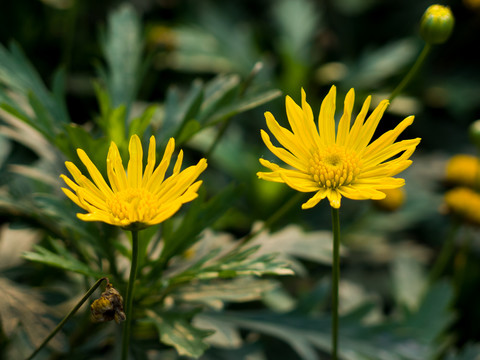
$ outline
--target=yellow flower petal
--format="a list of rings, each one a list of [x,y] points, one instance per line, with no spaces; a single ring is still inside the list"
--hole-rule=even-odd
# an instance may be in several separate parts
[[[163,157],[158,167],[154,171],[156,146],[155,138],[151,136],[148,151],[147,165],[143,173],[143,150],[139,137],[135,135],[130,139],[129,148],[130,157],[126,173],[117,146],[112,141],[107,158],[107,173],[110,186],[105,182],[103,177],[84,151],[79,148],[78,153],[80,158],[87,168],[93,182],[83,175],[77,167],[71,162],[66,162],[66,167],[73,176],[74,182],[64,175],[60,175],[70,189],[63,188],[64,193],[77,205],[88,212],[84,214],[76,214],[80,219],[86,221],[99,221],[129,229],[138,229],[159,223],[167,219],[177,212],[183,204],[192,201],[198,196],[197,192],[202,182],[196,180],[207,167],[206,159],[201,159],[198,164],[181,171],[183,156],[181,150],[175,165],[172,176],[165,179],[165,173],[169,165],[174,149],[174,142],[173,138],[169,140]]]
[[[270,171],[256,173],[259,178],[274,182],[282,182],[299,192],[315,192],[314,196],[302,205],[303,209],[311,208],[327,196],[332,207],[339,209],[342,197],[360,200],[385,198],[383,190],[398,188],[405,184],[403,179],[393,177],[408,167],[411,163],[410,157],[421,139],[412,139],[395,142],[398,137],[413,121],[413,116],[405,119],[398,126],[382,135],[369,144],[388,105],[388,100],[382,101],[367,118],[371,100],[370,96],[365,100],[359,113],[351,127],[351,118],[354,105],[354,89],[350,90],[345,97],[343,114],[338,125],[338,135],[335,134],[335,122],[334,118],[336,89],[333,85],[321,105],[317,131],[313,121],[311,109],[306,100],[306,94],[302,89],[302,105],[301,109],[289,96],[286,100],[287,115],[292,131],[282,128],[270,113],[265,114],[268,127],[282,147],[274,146],[268,134],[262,130],[261,136],[268,149],[292,169],[288,169],[261,158],[260,163]]]
[[[321,105],[318,124],[319,128],[320,141],[326,146],[331,145],[335,143],[335,118],[334,120],[336,97],[336,87],[332,86],[329,92],[323,101]]]

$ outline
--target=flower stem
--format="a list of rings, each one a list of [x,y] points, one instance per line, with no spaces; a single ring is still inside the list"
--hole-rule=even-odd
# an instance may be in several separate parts
[[[332,219],[333,241],[333,253],[332,276],[332,347],[332,359],[337,360],[338,334],[338,305],[339,289],[340,267],[339,246],[340,248],[340,232],[339,209],[332,208]]]
[[[446,238],[442,246],[440,253],[432,267],[429,276],[429,282],[432,283],[440,278],[448,264],[448,263],[455,254],[455,237],[457,234],[460,227],[460,221],[454,219],[452,225],[451,223],[450,228]]]
[[[134,287],[137,269],[138,251],[138,230],[132,230],[132,255],[131,266],[128,285],[127,290],[125,307],[126,313],[126,319],[123,330],[122,337],[122,354],[121,359],[126,360],[128,357],[128,352],[130,340],[131,327],[132,319],[132,310]]]
[[[99,286],[105,279],[108,284],[108,278],[104,277],[95,282],[95,283],[87,292],[83,297],[67,315],[63,319],[47,337],[36,349],[27,359],[28,360],[33,359],[46,345],[61,329],[64,325],[79,309],[83,304],[92,294]]]
[[[425,43],[424,47],[418,57],[416,61],[410,70],[395,89],[392,92],[389,98],[389,102],[392,103],[395,97],[399,95],[406,86],[413,78],[416,74],[422,65],[431,49],[431,45],[426,43]]]

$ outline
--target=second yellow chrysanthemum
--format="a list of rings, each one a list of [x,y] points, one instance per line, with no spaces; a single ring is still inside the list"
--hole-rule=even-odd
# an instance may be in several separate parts
[[[92,181],[82,174],[78,168],[71,162],[65,162],[66,166],[73,177],[74,181],[64,175],[60,176],[72,190],[62,188],[65,194],[80,207],[88,212],[84,214],[77,214],[80,219],[86,221],[100,221],[131,230],[136,230],[162,222],[177,212],[183,204],[191,201],[197,197],[197,193],[202,181],[195,181],[198,177],[207,167],[206,159],[201,159],[197,165],[189,167],[180,172],[184,153],[180,151],[171,176],[165,179],[165,174],[170,164],[175,145],[174,139],[170,138],[160,164],[155,169],[156,155],[156,143],[153,135],[150,139],[146,167],[143,171],[143,152],[141,142],[137,135],[133,135],[130,140],[129,147],[130,159],[128,163],[127,171],[125,171],[117,146],[112,141],[107,158],[107,173],[110,187],[106,182],[102,175],[87,155],[81,148],[77,150],[78,155],[90,174]]]
[[[404,180],[392,177],[407,168],[411,163],[410,157],[419,143],[419,138],[395,142],[396,138],[413,122],[414,116],[407,117],[394,129],[387,132],[371,143],[370,142],[384,112],[388,105],[388,101],[384,100],[378,105],[369,117],[365,120],[372,99],[369,95],[351,127],[351,120],[354,102],[354,92],[352,88],[346,95],[343,115],[340,120],[336,132],[334,120],[336,89],[333,85],[322,103],[317,128],[315,124],[312,109],[306,101],[306,95],[302,88],[302,107],[298,106],[288,95],[286,99],[287,118],[293,131],[281,127],[270,112],[265,113],[268,128],[283,147],[274,146],[268,134],[262,130],[260,135],[271,152],[291,167],[287,169],[264,159],[260,159],[261,164],[271,170],[271,172],[257,172],[258,177],[265,180],[285,183],[292,188],[301,192],[317,192],[314,196],[302,205],[303,209],[311,208],[327,197],[332,208],[340,208],[342,196],[356,200],[381,199],[386,195],[380,190],[398,188],[404,185]]]

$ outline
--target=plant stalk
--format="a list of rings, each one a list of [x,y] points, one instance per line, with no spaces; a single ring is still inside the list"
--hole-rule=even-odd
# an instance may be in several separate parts
[[[126,319],[123,330],[122,335],[122,351],[121,360],[127,360],[128,356],[129,346],[131,335],[132,313],[133,313],[132,309],[134,288],[136,275],[137,271],[138,253],[138,230],[132,230],[132,255],[131,266],[127,290],[125,307],[126,313]]]
[[[339,255],[340,241],[340,232],[339,209],[332,208],[332,219],[333,241],[333,252],[332,275],[332,321],[331,325],[332,335],[331,339],[332,349],[332,359],[337,360],[338,356],[337,354],[338,350],[338,331],[339,327],[338,320],[338,308],[340,269],[340,259]]]
[[[28,360],[33,359],[46,345],[61,329],[64,325],[79,309],[83,304],[92,294],[99,286],[105,279],[108,284],[108,278],[104,277],[95,282],[95,283],[87,292],[83,297],[67,315],[63,319],[45,339],[27,359]]]
[[[425,43],[424,47],[418,57],[416,61],[410,70],[405,76],[399,84],[392,92],[389,98],[389,102],[392,103],[395,97],[399,95],[408,84],[414,77],[424,62],[426,58],[432,47],[430,44]]]

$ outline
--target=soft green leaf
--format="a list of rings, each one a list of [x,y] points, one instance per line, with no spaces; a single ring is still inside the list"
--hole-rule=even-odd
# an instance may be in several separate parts
[[[397,254],[394,259],[393,264],[393,279],[394,293],[397,303],[406,307],[411,310],[416,309],[420,303],[426,284],[425,272],[420,263],[413,257],[404,251]]]
[[[197,80],[193,82],[188,92],[182,97],[177,87],[169,87],[165,103],[164,119],[162,127],[163,141],[167,141],[168,137],[173,137],[177,138],[187,123],[189,121],[196,117],[203,100],[203,83]]]
[[[179,355],[192,357],[196,358],[200,357],[209,346],[203,340],[214,332],[207,330],[197,328],[192,325],[191,322],[193,315],[192,313],[181,313],[172,311],[159,313],[151,311],[147,311],[147,320],[153,322],[158,331],[161,342],[167,345],[175,347]]]
[[[49,92],[38,73],[30,63],[18,45],[11,43],[9,51],[0,44],[0,83],[17,95],[24,98],[30,93],[34,94],[39,104],[44,108],[50,119],[53,120],[52,127],[57,131],[61,130],[61,124],[65,124],[69,122],[68,114],[65,111],[64,104],[58,102],[58,99]],[[22,107],[21,103],[9,103],[19,111]],[[58,91],[59,87],[58,83],[61,79],[57,78],[54,91]],[[28,123],[32,126],[33,119]]]
[[[141,137],[147,128],[155,114],[158,110],[158,105],[152,105],[148,106],[140,116],[132,119],[129,125],[128,138],[135,134]]]
[[[199,122],[193,119],[187,122],[182,128],[181,132],[176,136],[176,144],[179,146],[187,141],[197,133],[201,128],[201,126]]]
[[[189,209],[178,228],[172,233],[164,233],[164,247],[161,255],[160,262],[167,262],[170,258],[183,252],[197,241],[200,233],[206,228],[210,226],[226,212],[232,205],[239,195],[238,187],[231,185],[221,191],[214,197],[205,202],[205,193],[200,190],[199,198],[192,202]]]
[[[135,97],[139,87],[139,83],[141,75],[141,59],[143,44],[141,33],[141,26],[139,18],[134,9],[130,4],[125,3],[109,15],[106,34],[101,39],[102,48],[107,64],[106,78],[105,79],[113,108],[116,108],[122,104],[129,108]]]
[[[35,252],[25,252],[23,256],[28,260],[45,264],[65,270],[70,271],[97,278],[104,276],[105,275],[92,269],[89,266],[75,258],[71,253],[62,248],[57,245],[55,249],[58,253],[55,253],[43,247],[39,246],[34,247]]]
[[[282,93],[278,90],[269,90],[258,94],[256,93],[247,95],[234,102],[234,103],[228,106],[223,108],[219,111],[212,115],[206,124],[209,126],[213,125],[227,118],[234,116],[238,114],[255,108],[279,97]]]
[[[398,332],[400,332],[405,336],[411,336],[425,343],[431,343],[439,337],[455,319],[453,314],[449,312],[449,307],[453,299],[454,293],[451,285],[446,282],[437,282],[428,290],[419,305],[418,310],[409,314],[404,321],[399,327]]]
[[[261,299],[263,294],[276,288],[279,284],[271,280],[246,277],[233,279],[227,281],[221,280],[207,283],[199,282],[184,285],[171,294],[178,301],[191,303],[206,304],[213,308],[222,308],[225,302],[241,302],[257,300]]]
[[[198,262],[179,274],[172,277],[169,282],[173,284],[186,283],[194,279],[201,279],[203,280],[221,278],[231,278],[241,276],[284,275],[293,275],[294,273],[287,262],[276,259],[276,254],[266,254],[258,256],[252,256],[259,250],[259,245],[245,249],[236,249],[212,261],[213,257],[210,253],[207,259],[203,258]]]

